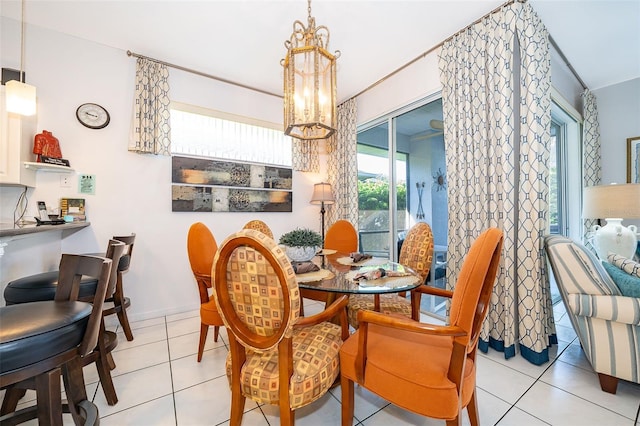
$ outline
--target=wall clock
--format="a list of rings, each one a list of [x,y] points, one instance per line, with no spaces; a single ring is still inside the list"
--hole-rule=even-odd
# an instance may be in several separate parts
[[[81,124],[91,129],[101,129],[107,126],[110,121],[110,116],[107,110],[103,107],[94,103],[86,103],[79,106],[76,111],[76,117]]]

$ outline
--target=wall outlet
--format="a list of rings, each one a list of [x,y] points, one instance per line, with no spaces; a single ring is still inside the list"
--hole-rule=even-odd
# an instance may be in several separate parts
[[[66,175],[61,175],[60,178],[60,187],[66,188],[70,188],[71,186],[71,180],[70,176]]]

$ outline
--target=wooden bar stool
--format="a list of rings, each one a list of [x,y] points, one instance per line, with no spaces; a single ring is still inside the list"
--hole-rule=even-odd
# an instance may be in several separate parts
[[[5,289],[4,295],[7,305],[21,304],[39,301],[54,300],[58,291],[59,279],[56,275],[56,271],[24,277],[10,282]],[[95,362],[106,399],[109,405],[115,405],[118,400],[110,371],[116,367],[110,354],[117,345],[117,336],[115,332],[105,330],[104,318],[99,323],[99,337],[91,352],[82,357],[82,361],[85,366]],[[106,257],[112,260],[109,280],[105,295],[108,300],[113,294],[117,283],[117,270],[126,247],[125,243],[110,239],[106,254]],[[95,277],[87,275],[82,277],[78,285],[78,300],[89,302],[94,302],[98,281]],[[100,306],[104,307],[104,299]]]
[[[6,390],[0,414],[0,423],[4,425],[18,424],[37,417],[40,425],[62,425],[62,411],[70,412],[76,424],[99,424],[98,408],[88,401],[82,369],[82,357],[90,353],[97,344],[104,300],[112,267],[112,260],[99,257],[64,254],[61,259],[59,277],[54,300],[25,303],[0,308],[0,378],[0,388]],[[97,280],[97,284],[93,304],[77,300],[81,276],[90,276]],[[36,389],[37,405],[15,411],[18,400],[27,389]],[[68,404],[63,408],[61,401],[60,380],[63,374]],[[124,245],[120,244],[120,255],[124,249]]]
[[[124,295],[122,275],[129,270],[136,234],[134,233],[128,236],[114,236],[113,239],[122,242],[126,245],[126,249],[118,264],[115,290],[112,296],[107,298],[106,302],[112,302],[114,306],[104,310],[103,314],[106,316],[116,314],[127,340],[132,341],[134,337],[131,329],[126,311],[131,305],[130,298]]]

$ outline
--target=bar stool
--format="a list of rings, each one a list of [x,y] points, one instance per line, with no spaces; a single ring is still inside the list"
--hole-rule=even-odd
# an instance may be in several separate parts
[[[112,302],[114,307],[106,308],[103,312],[104,316],[116,314],[127,340],[131,341],[134,339],[126,311],[130,307],[131,303],[130,298],[124,295],[122,275],[129,270],[136,233],[127,236],[114,236],[113,239],[123,242],[126,245],[126,249],[118,264],[115,290],[112,296],[107,298],[106,302]]]
[[[40,301],[51,301],[56,297],[57,289],[59,284],[58,271],[52,271],[21,278],[10,282],[5,289],[4,295],[7,306]],[[118,401],[110,371],[116,367],[110,354],[117,345],[117,336],[115,332],[105,330],[104,320],[100,320],[99,325],[99,337],[96,345],[92,348],[91,352],[82,357],[83,364],[88,365],[95,362],[105,396],[109,405],[115,405]],[[112,260],[110,276],[105,295],[107,299],[112,296],[115,290],[117,279],[117,268],[125,250],[126,245],[122,242],[110,239],[106,254],[106,257]],[[78,284],[78,300],[88,302],[94,302],[98,281],[94,276],[83,276]],[[102,310],[104,299],[100,305]]]
[[[62,425],[62,411],[71,413],[75,424],[99,424],[98,408],[87,399],[81,357],[90,354],[98,342],[102,308],[112,267],[112,260],[99,257],[64,254],[61,259],[58,283],[54,300],[33,302],[10,306],[0,307],[0,377],[0,388],[6,390],[0,414],[0,424],[16,424],[36,418],[41,425]],[[93,277],[97,282],[93,304],[76,300],[82,275]],[[15,411],[18,400],[27,389],[36,389],[37,405]],[[60,376],[63,375],[68,404],[63,408],[61,399]],[[122,243],[118,256],[125,250]]]

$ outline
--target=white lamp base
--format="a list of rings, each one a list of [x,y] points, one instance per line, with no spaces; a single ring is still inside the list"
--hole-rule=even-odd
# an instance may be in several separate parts
[[[606,218],[607,224],[603,227],[595,224],[592,228],[594,234],[593,243],[600,260],[606,260],[609,252],[615,253],[626,258],[632,258],[635,252],[637,244],[637,239],[636,235],[637,229],[635,225],[631,225],[628,227],[623,226],[621,218]]]

